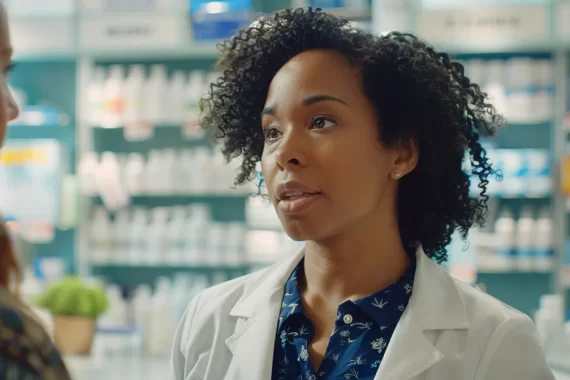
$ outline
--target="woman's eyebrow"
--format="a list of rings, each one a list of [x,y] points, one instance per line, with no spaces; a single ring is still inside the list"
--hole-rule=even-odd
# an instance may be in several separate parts
[[[329,95],[323,94],[312,95],[307,97],[303,100],[303,104],[306,106],[312,105],[319,102],[328,101],[333,101],[341,103],[348,107],[348,105],[346,102],[338,98]],[[273,115],[276,109],[272,106],[268,106],[262,110],[261,115]]]

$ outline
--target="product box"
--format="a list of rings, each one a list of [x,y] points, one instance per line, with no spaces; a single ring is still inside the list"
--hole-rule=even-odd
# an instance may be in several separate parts
[[[216,1],[200,0],[191,0],[189,7],[191,17],[193,37],[194,41],[199,41],[220,40],[229,38],[242,28],[247,27],[254,17],[253,5],[251,0]]]

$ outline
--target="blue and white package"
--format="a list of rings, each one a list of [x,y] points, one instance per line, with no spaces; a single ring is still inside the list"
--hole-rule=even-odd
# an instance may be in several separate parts
[[[523,152],[519,150],[508,149],[500,150],[500,156],[503,175],[502,186],[502,196],[507,197],[520,197],[524,195],[525,189],[525,178],[527,175],[527,169]]]
[[[190,12],[192,21],[193,39],[199,41],[220,40],[229,38],[242,28],[247,27],[252,20],[254,15],[252,0],[211,1],[207,0],[190,0]]]
[[[525,160],[527,168],[527,176],[525,180],[526,184],[526,196],[531,197],[541,197],[551,195],[552,185],[549,153],[545,150],[533,149],[528,149],[524,150]]]

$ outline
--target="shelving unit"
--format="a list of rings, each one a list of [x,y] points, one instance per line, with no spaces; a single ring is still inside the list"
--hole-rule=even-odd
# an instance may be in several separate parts
[[[143,153],[156,148],[182,148],[206,146],[210,143],[208,136],[193,140],[181,138],[180,127],[171,125],[157,125],[153,140],[126,142],[121,128],[102,128],[90,124],[87,115],[85,94],[96,66],[108,67],[115,64],[143,63],[146,67],[156,63],[166,64],[169,70],[205,70],[211,68],[218,55],[215,41],[198,44],[191,39],[185,1],[180,0],[172,10],[156,13],[157,20],[172,19],[175,26],[169,32],[168,44],[160,43],[161,33],[145,41],[133,40],[119,33],[118,40],[112,41],[101,30],[112,28],[124,21],[120,13],[111,12],[88,15],[84,12],[73,12],[39,22],[37,18],[29,19],[19,16],[12,20],[19,67],[12,80],[14,86],[27,89],[31,104],[46,98],[57,104],[69,116],[70,122],[64,126],[10,126],[8,139],[56,138],[69,149],[70,162],[76,162],[77,155],[89,151],[111,151],[125,153]],[[413,7],[411,24],[401,28],[427,38],[440,50],[449,52],[459,58],[490,58],[518,56],[551,57],[555,65],[557,84],[554,118],[551,122],[535,123],[510,122],[495,139],[496,146],[507,149],[530,148],[551,149],[554,174],[564,154],[567,136],[562,127],[567,110],[568,56],[570,49],[570,29],[567,22],[570,17],[570,2],[546,2],[535,5],[531,13],[514,6],[499,11],[487,5],[479,5],[479,11],[449,10],[441,17],[441,11]],[[128,273],[143,282],[157,275],[172,275],[176,270],[167,266],[153,268],[124,265],[94,266],[85,260],[87,225],[90,209],[102,203],[99,197],[83,196],[79,199],[80,219],[74,230],[57,231],[53,243],[37,247],[39,257],[55,255],[65,258],[69,268],[82,273],[102,274],[119,281]],[[563,292],[562,275],[568,268],[550,273],[524,273],[513,271],[498,273],[480,267],[478,280],[487,284],[489,292],[529,313],[535,308],[539,295],[552,291]],[[229,193],[219,194],[140,195],[132,197],[131,202],[134,206],[157,207],[202,203],[212,205],[213,218],[220,221],[237,220],[245,221],[247,193]],[[557,263],[561,265],[568,225],[565,196],[559,193],[558,179],[556,174],[553,179],[553,195],[531,199],[497,199],[498,204],[518,209],[525,203],[536,207],[551,204],[554,218]],[[500,20],[506,13],[520,20],[516,28],[506,29],[498,23],[478,24],[476,20]],[[275,2],[266,1],[258,7],[266,12],[288,7],[289,1],[282,0]],[[151,13],[140,11],[137,23],[129,26],[160,24]],[[370,13],[339,11],[332,12],[358,21],[369,17]],[[462,35],[455,35],[446,25],[450,17],[462,25]],[[246,268],[220,268],[236,275]],[[206,272],[213,268],[197,267],[179,269]],[[541,28],[527,28],[521,32],[529,22],[536,22]],[[423,27],[425,20],[431,20],[430,28]],[[374,25],[377,32],[382,31],[382,26]],[[86,36],[88,30],[96,37]]]

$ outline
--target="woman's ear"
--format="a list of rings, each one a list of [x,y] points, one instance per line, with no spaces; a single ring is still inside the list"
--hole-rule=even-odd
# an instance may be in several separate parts
[[[393,169],[391,173],[391,177],[396,180],[400,179],[414,170],[417,165],[419,157],[419,148],[418,144],[416,140],[411,138],[404,142],[398,143],[394,149],[396,156]]]

